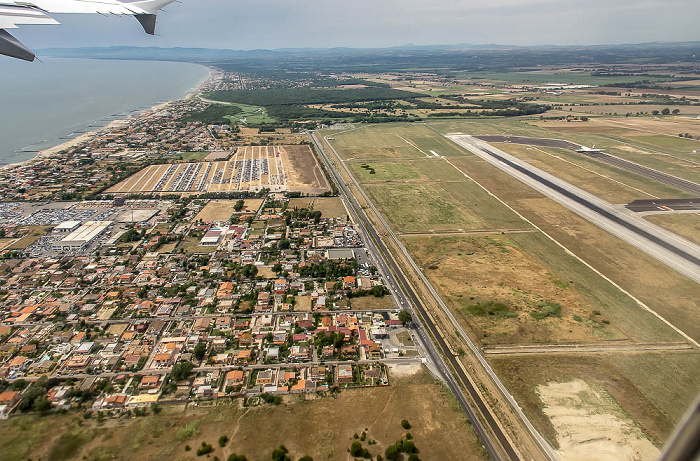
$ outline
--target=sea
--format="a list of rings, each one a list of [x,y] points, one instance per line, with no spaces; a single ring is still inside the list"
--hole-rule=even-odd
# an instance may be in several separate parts
[[[182,98],[203,83],[209,76],[209,68],[199,65],[186,63],[155,61],[131,61],[51,58],[40,62],[29,63],[0,56],[0,164],[17,163],[32,159],[39,151],[54,147],[82,134],[147,109],[159,103]]]

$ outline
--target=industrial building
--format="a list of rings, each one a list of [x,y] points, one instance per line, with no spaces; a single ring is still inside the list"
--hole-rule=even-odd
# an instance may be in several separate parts
[[[211,228],[203,237],[200,242],[200,246],[214,246],[218,245],[221,240],[223,233],[221,229],[215,228]]]
[[[80,227],[81,222],[76,220],[68,220],[70,221],[65,221],[60,224],[54,228],[55,232],[65,233],[69,233],[74,231]]]
[[[84,224],[59,241],[56,242],[53,247],[54,251],[70,251],[83,249],[101,235],[112,223],[112,221],[86,221]]]

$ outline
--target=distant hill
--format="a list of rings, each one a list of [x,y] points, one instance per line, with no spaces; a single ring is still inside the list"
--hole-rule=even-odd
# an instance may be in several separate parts
[[[353,48],[306,48],[242,50],[193,48],[123,47],[49,48],[40,50],[39,56],[54,57],[183,61],[218,65],[243,70],[250,67],[258,70],[268,68],[303,71],[321,68],[326,71],[380,71],[414,69],[489,70],[548,65],[577,65],[633,63],[642,64],[681,62],[697,63],[700,59],[700,42],[655,43],[584,46],[555,46],[551,45],[522,47],[505,45],[474,45],[470,44],[425,46],[419,45],[407,45],[390,48],[365,49]]]

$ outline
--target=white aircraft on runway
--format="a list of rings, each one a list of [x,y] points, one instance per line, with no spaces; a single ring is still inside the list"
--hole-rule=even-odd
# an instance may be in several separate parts
[[[48,13],[60,14],[65,13],[132,15],[140,22],[147,34],[154,35],[156,23],[156,14],[162,8],[176,0],[143,0],[131,2],[124,2],[116,0],[24,0],[20,1],[0,0],[0,54],[29,61],[34,61],[36,55],[9,33],[6,29],[15,29],[20,25],[53,24],[60,24],[56,20],[49,16]]]

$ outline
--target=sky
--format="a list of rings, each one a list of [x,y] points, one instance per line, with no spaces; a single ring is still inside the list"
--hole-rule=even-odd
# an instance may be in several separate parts
[[[25,26],[12,33],[31,48],[88,46],[139,46],[223,48],[240,50],[315,47],[341,47],[370,48],[408,45],[462,44],[543,45],[581,45],[700,40],[697,19],[700,15],[700,0],[373,0],[327,1],[311,0],[182,0],[169,6],[159,15],[157,37],[146,36],[133,18],[107,17],[96,15],[54,15],[63,24],[59,26]]]

